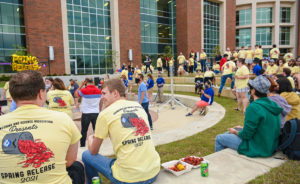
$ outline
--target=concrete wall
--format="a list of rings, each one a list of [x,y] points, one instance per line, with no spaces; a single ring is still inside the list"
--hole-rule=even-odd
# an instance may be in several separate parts
[[[40,62],[42,61],[47,62],[49,57],[49,46],[54,46],[55,61],[50,61],[50,73],[64,74],[66,72],[65,59],[65,50],[64,46],[62,14],[61,0],[44,0],[42,1],[30,0],[23,1],[24,7],[25,33],[26,31],[26,43],[28,47],[28,52],[37,57]],[[44,73],[48,73],[48,68],[43,68],[40,70]]]

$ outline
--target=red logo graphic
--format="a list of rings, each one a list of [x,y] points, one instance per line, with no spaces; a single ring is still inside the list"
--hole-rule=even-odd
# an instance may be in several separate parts
[[[31,166],[37,168],[41,166],[44,162],[49,162],[49,159],[54,157],[54,153],[49,149],[46,147],[44,143],[39,140],[41,139],[38,139],[34,141],[30,140],[20,140],[18,141],[19,149],[21,153],[26,154],[26,161],[24,161],[17,164],[24,164],[23,167],[24,168]]]
[[[136,127],[136,136],[140,135],[143,136],[147,133],[149,132],[149,128],[144,120],[140,118],[130,118],[130,121],[133,126]]]

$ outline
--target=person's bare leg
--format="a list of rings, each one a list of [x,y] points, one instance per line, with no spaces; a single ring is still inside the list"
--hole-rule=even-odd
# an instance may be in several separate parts
[[[75,104],[77,109],[79,109],[79,98],[74,98]]]
[[[247,97],[247,92],[243,92],[245,93],[242,93],[242,97],[243,101],[242,99],[243,105],[243,112],[244,114],[246,110],[249,103],[249,101]]]
[[[195,105],[192,110],[191,113],[192,114],[199,108],[198,105]]]
[[[238,106],[238,110],[241,110],[242,106],[243,100],[241,96],[241,93],[236,93],[237,95]]]

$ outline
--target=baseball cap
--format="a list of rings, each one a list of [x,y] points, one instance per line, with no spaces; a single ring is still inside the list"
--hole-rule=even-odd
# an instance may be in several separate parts
[[[264,94],[268,94],[269,93],[269,89],[271,85],[270,81],[265,77],[261,75],[257,77],[253,80],[249,80],[248,83],[259,92]]]
[[[272,59],[270,59],[269,62],[276,62]]]

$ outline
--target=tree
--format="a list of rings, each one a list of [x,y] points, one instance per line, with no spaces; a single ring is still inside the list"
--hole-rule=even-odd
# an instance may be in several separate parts
[[[105,61],[106,75],[108,71],[108,73],[113,73],[113,70],[114,72],[117,68],[116,60],[118,52],[114,50],[107,50],[104,54],[104,63]],[[109,70],[109,71],[107,70],[108,68]]]

